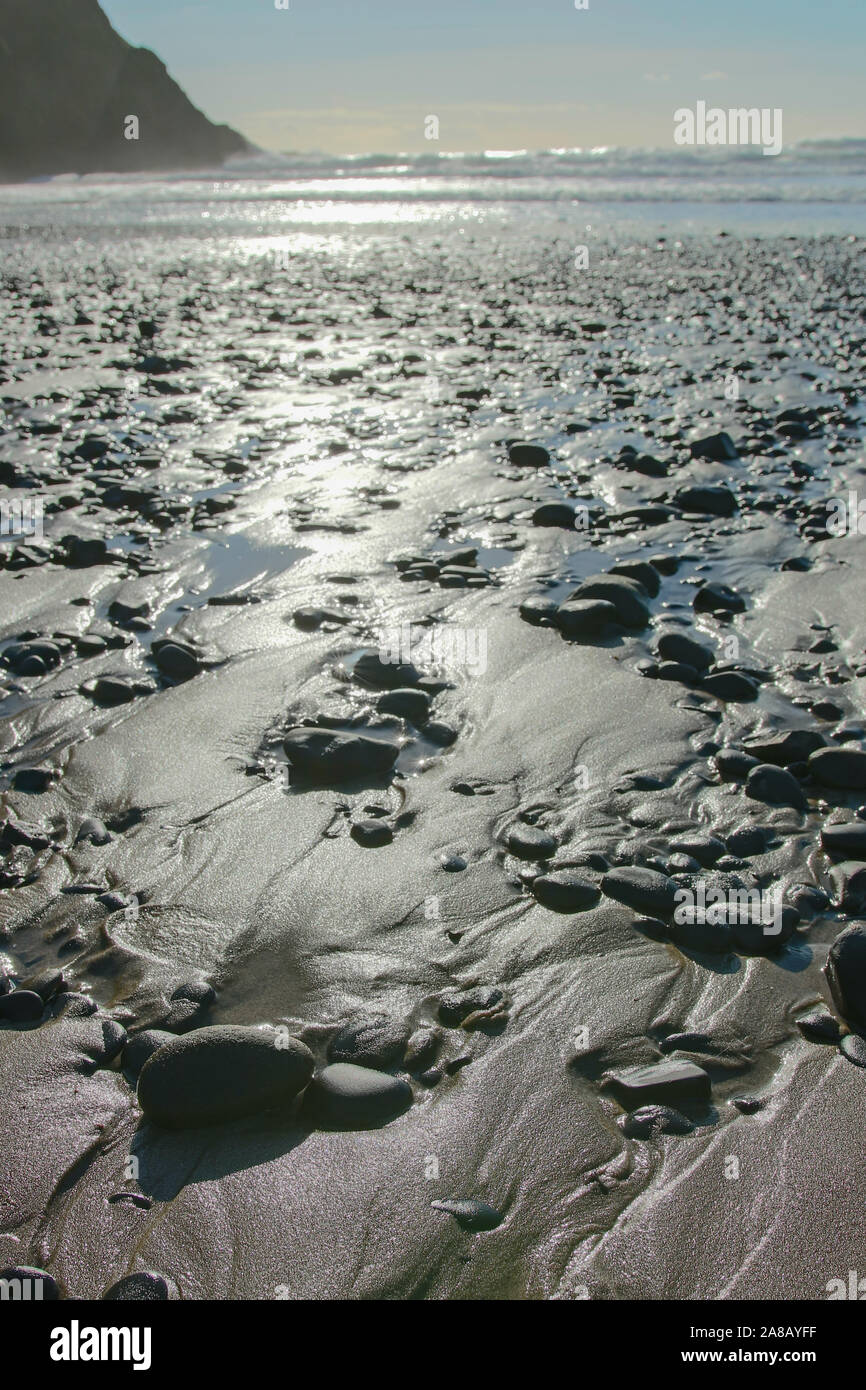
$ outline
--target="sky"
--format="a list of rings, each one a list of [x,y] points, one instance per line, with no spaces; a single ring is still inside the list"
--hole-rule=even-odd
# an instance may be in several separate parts
[[[583,10],[572,0],[289,0],[289,9],[276,9],[276,0],[100,0],[117,31],[131,43],[155,50],[196,105],[269,151],[316,150],[339,154],[593,147],[607,145],[672,147],[673,111],[702,99],[712,106],[782,108],[786,146],[800,139],[866,136],[866,0],[590,0]],[[428,116],[438,117],[439,141],[425,139]]]

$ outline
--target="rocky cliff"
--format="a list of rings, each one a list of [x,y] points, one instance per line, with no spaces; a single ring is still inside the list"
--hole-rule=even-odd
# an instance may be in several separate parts
[[[8,181],[61,173],[128,172],[212,166],[250,148],[246,139],[226,125],[215,125],[194,107],[152,51],[132,47],[116,33],[96,0],[0,0],[0,179]]]

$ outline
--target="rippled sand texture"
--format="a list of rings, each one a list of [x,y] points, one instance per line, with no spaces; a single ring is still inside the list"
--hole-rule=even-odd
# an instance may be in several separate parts
[[[46,498],[45,538],[2,542],[1,961],[14,981],[42,973],[43,1017],[0,1025],[0,1264],[47,1268],[71,1297],[95,1297],[131,1269],[159,1270],[189,1299],[824,1298],[827,1281],[864,1267],[861,1166],[866,1070],[798,1030],[797,1018],[829,1000],[821,971],[830,942],[860,908],[856,862],[840,873],[820,844],[821,826],[863,795],[822,785],[800,764],[801,806],[769,803],[720,778],[713,754],[760,731],[805,728],[861,748],[864,657],[863,538],[826,532],[827,501],[862,485],[862,242],[824,239],[593,242],[585,271],[560,233],[518,235],[503,229],[301,237],[289,261],[165,242],[11,246],[0,285],[1,496]],[[394,1120],[362,1129],[318,1127],[301,1104],[198,1130],[164,1130],[144,1121],[118,1055],[128,1029],[283,1024],[325,1065],[341,1027],[383,1016],[395,1025],[378,1067],[411,1082],[412,1104]],[[711,949],[601,889],[606,873],[632,865],[783,887],[799,918],[787,941]],[[660,592],[637,591],[650,621],[569,640],[552,623],[553,610],[588,576],[654,556]],[[394,768],[332,783],[290,778],[282,739],[306,719],[401,745]],[[666,1100],[681,1119],[630,1120],[607,1074],[665,1059],[698,1064],[710,1078],[710,1096]],[[409,623],[432,725],[378,707],[387,678],[357,658]],[[660,629],[696,636],[755,698],[723,699],[693,681],[654,678]],[[551,910],[530,882],[566,865],[586,884],[581,911]],[[689,512],[683,489],[722,484],[734,495],[731,515]],[[695,611],[693,598],[711,582],[733,588],[744,612]],[[725,430],[737,454],[719,463],[691,456],[689,443]],[[546,502],[577,507],[578,525],[543,525],[532,520]],[[540,444],[551,459],[531,466],[509,443]],[[442,555],[475,549],[445,575]],[[472,1198],[495,1209],[443,1208]]]

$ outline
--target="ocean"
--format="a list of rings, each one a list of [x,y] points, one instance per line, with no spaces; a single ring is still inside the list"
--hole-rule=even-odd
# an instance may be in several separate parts
[[[749,235],[862,234],[866,229],[866,140],[804,141],[771,158],[757,148],[650,150],[613,148],[346,156],[311,154],[263,155],[235,160],[217,171],[152,175],[69,175],[3,188],[0,192],[0,237],[99,238],[106,232],[128,236],[179,235],[200,239],[273,237],[329,227],[422,226],[438,227],[554,223],[603,236],[669,230],[691,235],[722,230]]]

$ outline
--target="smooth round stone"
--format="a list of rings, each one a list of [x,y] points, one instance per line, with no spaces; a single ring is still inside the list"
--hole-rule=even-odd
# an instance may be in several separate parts
[[[166,1128],[188,1128],[223,1123],[290,1103],[309,1081],[315,1065],[312,1054],[302,1042],[276,1030],[222,1025],[195,1030],[161,1047],[145,1062],[138,1081],[138,1098],[146,1118]]]
[[[403,1024],[381,1016],[343,1027],[334,1036],[328,1046],[328,1058],[331,1063],[342,1062],[370,1068],[383,1069],[400,1066],[404,1058],[411,1030]]]
[[[577,514],[575,508],[565,503],[551,502],[540,505],[532,515],[532,524],[539,527],[557,527],[563,529],[574,529]]]
[[[97,704],[109,707],[131,702],[135,697],[135,689],[129,681],[121,677],[103,676],[97,679],[92,688],[92,697]]]
[[[735,829],[727,838],[727,848],[730,853],[741,858],[747,858],[764,853],[767,847],[768,837],[766,830],[762,827],[756,826],[745,826]]]
[[[698,872],[701,867],[700,862],[688,854],[680,852],[671,855],[666,864],[665,871],[670,875],[687,873],[692,874]]]
[[[423,691],[407,687],[386,692],[379,697],[376,704],[377,710],[382,713],[389,713],[408,720],[417,726],[425,722],[429,716],[431,705],[430,697]]]
[[[152,1271],[139,1271],[121,1278],[102,1294],[103,1301],[167,1301],[177,1298],[177,1291],[172,1281],[161,1275]]]
[[[732,949],[733,937],[731,926],[725,922],[696,921],[690,922],[675,923],[671,931],[672,939],[681,950],[694,952],[702,955],[726,953]]]
[[[852,859],[866,859],[866,821],[856,820],[851,822],[825,825],[821,832],[821,842],[824,849],[832,853],[839,854]]]
[[[829,905],[829,899],[826,893],[815,885],[808,883],[794,884],[789,885],[787,892],[787,898],[800,914],[802,918],[811,918],[819,913],[823,913]]]
[[[20,989],[0,997],[0,1021],[17,1022],[31,1022],[41,1019],[45,1008],[44,1001],[35,991]]]
[[[866,865],[857,860],[846,860],[833,863],[829,876],[836,904],[843,913],[853,917],[859,917],[866,914]]]
[[[509,447],[509,459],[514,466],[524,468],[541,468],[550,462],[550,456],[547,450],[541,446],[528,443],[521,442],[513,444]]]
[[[680,662],[664,661],[657,666],[656,677],[661,680],[672,681],[691,686],[696,683],[699,678],[699,674],[696,668]]]
[[[48,668],[43,659],[36,655],[32,654],[23,657],[16,663],[15,670],[18,675],[26,677],[38,677],[47,673]]]
[[[76,844],[88,842],[96,846],[103,846],[111,841],[111,835],[103,821],[95,817],[86,817],[82,821],[75,839]]]
[[[610,574],[615,575],[621,575],[634,580],[643,585],[650,597],[657,597],[660,590],[660,583],[659,572],[652,564],[639,561],[619,563],[611,567]]]
[[[128,1034],[126,1030],[117,1020],[110,1018],[101,1018],[102,1034],[102,1044],[98,1054],[98,1066],[107,1066],[121,1053],[128,1039]]]
[[[789,806],[801,811],[806,809],[807,802],[802,787],[788,770],[767,764],[760,764],[749,772],[746,783],[746,795],[752,799],[761,801],[767,804]]]
[[[740,703],[753,701],[758,698],[759,688],[755,681],[740,672],[732,671],[721,671],[709,674],[701,680],[700,690],[726,702]]]
[[[412,663],[393,663],[383,660],[378,652],[369,651],[363,653],[353,665],[351,674],[360,682],[370,687],[382,690],[401,688],[407,686],[417,686],[421,674]]]
[[[98,1012],[97,1002],[85,994],[74,992],[68,992],[59,995],[51,1002],[52,1017],[81,1018],[89,1017]]]
[[[147,617],[151,610],[149,601],[145,600],[137,604],[118,599],[111,602],[108,611],[108,618],[114,622],[125,623],[136,617]]]
[[[736,949],[746,954],[761,955],[769,955],[778,951],[792,936],[800,920],[800,913],[789,905],[784,905],[778,915],[774,913],[770,922],[737,921],[731,923],[731,931]]]
[[[829,700],[819,700],[810,706],[812,714],[817,718],[830,722],[836,722],[842,719],[844,712],[841,706]]]
[[[22,661],[30,657],[37,657],[45,669],[58,665],[62,658],[61,650],[55,642],[41,640],[34,640],[23,644],[16,658],[12,663],[16,670],[22,671]]]
[[[808,761],[809,768],[817,781],[827,786],[843,789],[858,790],[866,788],[866,752],[847,746],[820,748],[811,754]]]
[[[648,595],[642,584],[625,576],[610,574],[590,577],[582,583],[571,597],[580,600],[596,598],[604,600],[612,604],[617,611],[618,619],[624,626],[637,629],[645,627],[650,621],[650,611],[646,602]]]
[[[29,1284],[29,1301],[55,1301],[60,1299],[60,1290],[56,1281],[49,1273],[36,1267],[20,1266],[14,1266],[0,1270],[0,1281],[20,1281],[22,1285],[22,1295]],[[35,1288],[36,1284],[42,1285],[38,1293]]]
[[[553,622],[559,606],[556,600],[535,596],[522,601],[519,610],[520,617],[525,621],[536,626]]]
[[[152,651],[159,670],[171,678],[183,681],[195,676],[201,669],[201,663],[193,650],[184,644],[167,641],[160,644],[153,644]]]
[[[840,1026],[837,1020],[827,1012],[815,1012],[797,1020],[797,1026],[805,1037],[814,1042],[839,1044],[840,1039]]]
[[[364,848],[373,848],[385,846],[393,841],[393,831],[386,821],[379,819],[367,819],[353,824],[350,833],[353,840]]]
[[[861,924],[854,924],[842,930],[832,943],[823,972],[827,980],[837,1012],[852,1028],[866,1029],[866,928]]]
[[[100,654],[107,649],[107,640],[98,634],[93,634],[87,633],[76,639],[76,649],[78,654],[84,657]]]
[[[411,1035],[405,1053],[404,1062],[405,1068],[412,1072],[426,1070],[436,1061],[443,1042],[443,1034],[441,1029],[437,1027],[423,1027],[418,1029]]]
[[[712,612],[741,613],[745,611],[746,604],[743,598],[727,585],[719,582],[706,583],[697,591],[693,600],[693,607],[696,612]]]
[[[715,655],[712,649],[685,634],[677,632],[665,632],[660,635],[657,646],[658,655],[666,661],[678,662],[692,667],[699,671],[707,670],[714,663]]]
[[[671,576],[677,573],[680,563],[679,557],[669,554],[663,553],[649,557],[649,562],[662,576]]]
[[[719,750],[715,755],[714,760],[716,768],[722,781],[729,782],[744,782],[752,770],[760,765],[757,759],[737,749],[724,748]]]
[[[404,1112],[412,1102],[412,1089],[406,1081],[378,1070],[345,1062],[336,1062],[325,1067],[310,1085],[305,1102],[308,1113],[322,1126],[351,1129],[391,1119]]]
[[[722,841],[712,836],[692,836],[686,835],[678,838],[670,844],[671,852],[689,855],[705,867],[710,867],[725,854],[725,846]]]
[[[160,1021],[161,1029],[169,1032],[173,1035],[188,1032],[200,1023],[203,1010],[201,1005],[192,1000],[184,999],[177,999],[171,1001],[168,1011]]]
[[[191,980],[183,983],[174,989],[170,997],[172,1001],[179,1000],[187,1000],[193,1002],[202,1007],[208,1006],[214,1003],[216,999],[216,991],[208,982],[200,980]]]
[[[550,834],[537,827],[519,823],[507,830],[506,844],[509,851],[518,858],[535,861],[548,859],[556,852],[557,842]]]
[[[601,887],[605,895],[649,917],[666,919],[672,916],[676,906],[677,883],[663,873],[637,866],[627,866],[611,870],[602,878]]]
[[[658,478],[668,476],[669,464],[648,454],[637,455],[633,451],[621,452],[618,462],[628,470],[639,473],[648,477]]]
[[[613,603],[599,599],[581,599],[566,602],[559,606],[552,617],[555,625],[566,637],[593,635],[600,633],[610,624],[619,624],[619,615]]]
[[[292,617],[295,624],[301,631],[316,631],[325,621],[343,625],[348,621],[347,617],[338,610],[334,610],[322,607],[306,606],[294,611]]]
[[[124,1046],[121,1057],[121,1065],[124,1072],[133,1077],[137,1077],[145,1063],[158,1049],[174,1041],[176,1034],[158,1029],[147,1029],[129,1037]]]
[[[535,878],[531,886],[533,894],[539,903],[550,910],[565,913],[575,913],[587,910],[595,905],[601,896],[599,888],[591,882],[568,870],[559,870]]]
[[[425,726],[423,732],[426,738],[440,747],[449,747],[457,740],[458,732],[452,726],[440,721],[431,720]]]
[[[856,1033],[848,1033],[842,1038],[840,1046],[842,1053],[857,1066],[866,1067],[866,1038]]]

